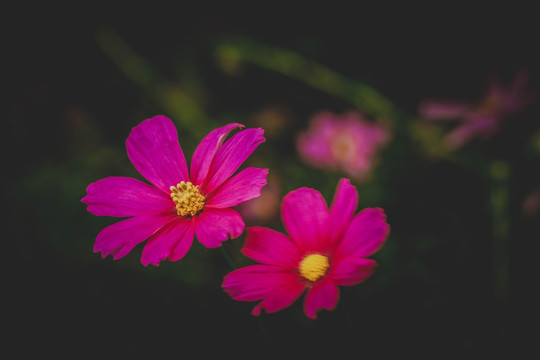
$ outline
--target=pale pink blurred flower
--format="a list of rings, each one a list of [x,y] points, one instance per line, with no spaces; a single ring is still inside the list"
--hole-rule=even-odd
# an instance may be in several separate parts
[[[537,96],[529,91],[526,86],[529,79],[529,72],[522,70],[516,74],[511,84],[502,84],[499,78],[494,78],[489,82],[486,94],[476,103],[457,101],[426,99],[420,103],[419,110],[420,115],[424,120],[433,121],[457,121],[461,123],[445,136],[445,143],[450,149],[455,150],[463,146],[475,138],[487,139],[498,133],[506,119],[517,114],[536,100]]]
[[[342,171],[353,179],[358,181],[368,179],[378,159],[380,149],[387,144],[391,136],[390,131],[384,124],[367,120],[363,115],[357,112],[348,112],[341,116],[327,111],[316,113],[311,119],[309,129],[299,134],[297,141],[297,149],[300,156],[306,163],[322,169],[334,171]]]

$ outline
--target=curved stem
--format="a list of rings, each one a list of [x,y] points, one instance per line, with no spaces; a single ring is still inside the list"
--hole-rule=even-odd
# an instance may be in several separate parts
[[[493,247],[492,251],[493,255],[494,296],[497,304],[501,305],[505,303],[508,291],[508,268],[507,245],[510,225],[509,222],[509,212],[508,208],[509,202],[509,187],[510,167],[506,162],[500,161],[494,161],[490,167],[491,189],[490,199],[493,225]]]
[[[231,268],[233,270],[237,269],[237,267],[232,259],[227,252],[223,244],[219,247],[224,258],[227,263]],[[256,316],[259,327],[266,343],[266,344],[270,344],[269,339],[266,330],[261,318],[261,315],[257,316]]]
[[[230,256],[228,254],[224,247],[224,245],[222,245],[219,247],[223,256],[225,260],[232,270],[235,270],[237,267],[234,263]]]

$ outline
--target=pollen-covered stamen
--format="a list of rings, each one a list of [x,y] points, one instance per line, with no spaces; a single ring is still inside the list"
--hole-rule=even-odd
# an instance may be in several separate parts
[[[170,195],[175,203],[176,210],[178,215],[185,216],[192,216],[196,215],[199,211],[203,209],[205,202],[205,198],[199,191],[198,186],[194,185],[190,182],[182,181],[175,186],[170,186],[171,193]]]
[[[318,254],[310,254],[303,258],[299,266],[299,271],[302,276],[308,280],[313,282],[317,280],[321,277],[325,275],[327,270],[329,267],[329,262],[328,257]]]

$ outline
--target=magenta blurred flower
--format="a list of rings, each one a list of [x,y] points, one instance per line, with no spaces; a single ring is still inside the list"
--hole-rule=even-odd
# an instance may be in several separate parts
[[[376,162],[379,151],[390,140],[390,130],[382,124],[372,122],[367,120],[359,112],[350,112],[341,116],[328,112],[320,112],[312,117],[308,130],[300,134],[297,141],[297,147],[300,157],[306,162],[316,167],[333,171],[342,171],[355,180],[364,180],[368,178]]]
[[[444,101],[427,99],[421,102],[419,108],[420,115],[423,119],[431,121],[458,121],[461,123],[446,135],[445,142],[450,149],[456,150],[475,138],[489,138],[499,132],[504,122],[507,118],[515,115],[536,100],[536,95],[528,91],[526,86],[529,79],[528,71],[522,70],[516,75],[511,84],[507,85],[502,84],[499,79],[493,79],[489,84],[487,92],[478,104],[456,101]]]
[[[97,236],[94,249],[104,257],[111,255],[116,259],[122,258],[138,244],[148,239],[142,253],[141,261],[146,267],[149,263],[158,266],[160,261],[169,258],[172,262],[183,258],[191,246],[195,235],[204,246],[210,248],[219,247],[224,240],[240,236],[244,229],[244,221],[238,212],[229,208],[260,195],[269,170],[250,167],[232,176],[258,145],[265,141],[262,129],[244,129],[225,141],[231,130],[243,128],[242,124],[234,123],[213,130],[200,142],[193,155],[189,173],[186,160],[179,143],[176,128],[170,119],[160,115],[143,121],[132,130],[126,142],[128,156],[135,167],[153,186],[136,179],[127,177],[107,177],[87,186],[87,194],[81,201],[88,205],[88,211],[97,216],[129,217],[103,229]]]
[[[364,281],[372,274],[377,264],[374,260],[366,259],[382,247],[390,231],[384,211],[379,208],[367,208],[355,215],[358,199],[357,189],[347,179],[340,179],[330,210],[320,192],[309,188],[301,188],[288,193],[284,198],[282,204],[282,219],[289,236],[265,227],[248,227],[246,241],[241,253],[261,264],[249,265],[231,272],[225,276],[222,286],[233,299],[243,301],[262,301],[253,308],[252,315],[259,315],[262,308],[271,314],[290,305],[307,289],[304,304],[305,314],[310,318],[317,318],[316,313],[322,309],[333,310],[337,305],[339,297],[339,286],[355,285]]]

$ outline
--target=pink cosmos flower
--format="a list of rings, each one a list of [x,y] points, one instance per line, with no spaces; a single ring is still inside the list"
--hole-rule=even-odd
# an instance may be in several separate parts
[[[93,252],[100,252],[103,258],[111,254],[114,259],[122,258],[138,244],[148,239],[142,252],[141,262],[146,266],[150,264],[158,266],[161,260],[168,258],[173,262],[183,258],[192,245],[194,236],[207,248],[219,247],[223,241],[240,236],[244,229],[244,222],[239,213],[230,207],[259,196],[269,170],[249,167],[232,176],[258,145],[265,141],[262,129],[246,129],[238,132],[225,141],[230,132],[245,127],[237,123],[232,123],[211,131],[200,143],[193,154],[190,171],[179,143],[176,128],[170,119],[160,115],[143,121],[132,130],[126,142],[128,156],[134,166],[152,185],[127,177],[107,177],[87,186],[87,194],[81,201],[88,205],[88,211],[97,216],[129,217],[103,229],[97,236]]]
[[[458,101],[443,101],[427,99],[420,103],[419,112],[422,118],[429,121],[457,121],[461,123],[446,135],[445,142],[449,149],[456,150],[475,138],[489,138],[499,132],[504,122],[507,118],[515,115],[536,100],[536,95],[528,91],[526,86],[529,79],[529,73],[522,69],[508,86],[503,84],[497,79],[490,80],[487,92],[477,104]]]
[[[340,179],[330,210],[320,192],[309,188],[301,188],[288,193],[284,198],[282,204],[282,219],[289,236],[265,227],[248,227],[246,241],[241,251],[246,256],[260,263],[244,267],[233,271],[225,276],[222,286],[233,299],[243,301],[262,301],[253,308],[252,315],[259,315],[262,308],[271,314],[292,304],[305,290],[304,311],[309,318],[317,318],[316,313],[322,309],[332,310],[337,306],[339,295],[339,286],[355,285],[364,281],[372,274],[377,264],[374,260],[366,259],[382,247],[390,231],[384,211],[379,208],[367,208],[355,215],[358,199],[357,189],[347,179]]]
[[[377,159],[378,152],[390,140],[390,130],[384,125],[366,120],[360,113],[350,112],[340,116],[327,111],[318,113],[311,118],[309,128],[300,134],[297,140],[297,147],[300,157],[306,162],[319,168],[334,171],[342,171],[353,179],[360,181],[368,178]]]

